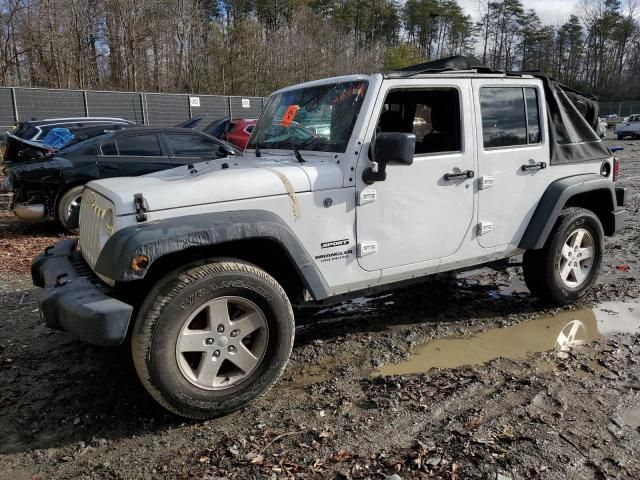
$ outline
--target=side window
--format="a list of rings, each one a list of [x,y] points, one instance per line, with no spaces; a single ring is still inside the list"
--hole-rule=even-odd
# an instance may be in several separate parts
[[[461,151],[461,130],[460,97],[459,91],[454,88],[434,88],[428,89],[395,90],[388,93],[377,127],[377,132],[398,132],[413,133],[417,136],[415,154],[429,154]]]
[[[537,91],[535,88],[524,88],[525,99],[526,103],[527,121],[527,136],[529,144],[541,143],[541,131],[539,113],[539,105]]]
[[[122,138],[117,140],[117,147],[118,151],[121,156],[162,156],[162,154],[158,139],[156,134],[147,134]]]
[[[190,134],[165,134],[165,137],[174,156],[181,157],[208,157],[223,156],[219,144],[214,141],[203,136]]]
[[[102,155],[118,155],[118,152],[116,146],[115,141],[111,140],[110,141],[103,143],[100,148]]]
[[[480,99],[483,134],[483,143],[485,148],[504,147],[541,143],[541,136],[539,106],[536,88],[502,87],[485,87],[480,89]]]

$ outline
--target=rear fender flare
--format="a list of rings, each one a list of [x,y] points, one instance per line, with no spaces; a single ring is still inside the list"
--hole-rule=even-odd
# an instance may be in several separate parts
[[[606,211],[610,216],[617,205],[615,189],[612,180],[597,174],[584,174],[561,178],[551,183],[546,189],[527,227],[518,247],[525,250],[534,250],[543,248],[550,233],[561,211],[567,204],[572,197],[591,191],[604,190],[609,191],[611,196],[611,208]]]

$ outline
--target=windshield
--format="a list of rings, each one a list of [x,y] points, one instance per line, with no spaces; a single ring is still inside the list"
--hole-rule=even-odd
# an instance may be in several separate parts
[[[332,152],[341,153],[345,151],[366,93],[368,81],[356,81],[324,85],[288,91],[274,95],[269,100],[264,111],[254,129],[247,148],[267,148],[290,149],[294,146],[301,150]]]

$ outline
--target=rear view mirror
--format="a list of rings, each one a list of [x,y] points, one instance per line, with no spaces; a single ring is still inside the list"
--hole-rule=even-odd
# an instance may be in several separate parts
[[[375,166],[367,168],[363,172],[363,181],[369,185],[377,181],[384,181],[386,178],[386,167],[387,163],[397,163],[407,165],[412,165],[415,151],[416,138],[414,134],[398,132],[385,132],[377,135],[372,146],[373,150],[372,160]]]

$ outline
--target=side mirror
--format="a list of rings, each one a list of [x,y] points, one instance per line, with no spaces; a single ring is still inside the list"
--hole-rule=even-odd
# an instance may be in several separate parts
[[[413,134],[398,132],[385,132],[377,135],[375,139],[375,143],[370,147],[373,151],[372,160],[375,166],[367,168],[363,173],[363,181],[369,185],[377,181],[384,181],[386,178],[386,167],[387,163],[397,163],[407,165],[412,165],[415,152],[416,136]]]

